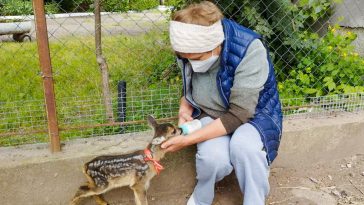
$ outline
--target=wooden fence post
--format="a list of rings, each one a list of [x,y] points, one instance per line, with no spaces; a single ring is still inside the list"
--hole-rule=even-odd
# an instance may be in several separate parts
[[[48,38],[47,26],[46,22],[44,4],[44,0],[33,0],[33,5],[36,27],[36,34],[38,49],[39,58],[40,66],[42,72],[43,84],[45,100],[47,117],[48,127],[48,132],[50,139],[50,148],[52,152],[60,152],[60,144],[59,131],[57,119],[56,108],[56,103],[55,99],[53,78],[52,71],[50,54]]]

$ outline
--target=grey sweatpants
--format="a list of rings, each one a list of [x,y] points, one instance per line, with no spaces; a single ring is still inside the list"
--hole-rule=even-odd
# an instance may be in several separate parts
[[[196,205],[211,205],[214,197],[214,189],[215,183],[219,181],[231,173],[234,168],[238,180],[241,192],[244,194],[244,205],[264,205],[267,196],[269,192],[269,167],[266,158],[266,152],[262,150],[263,146],[259,133],[251,124],[247,123],[242,125],[231,135],[223,136],[202,142],[197,145],[196,163],[197,179],[198,181],[193,193],[194,200]],[[201,119],[203,126],[213,121],[211,117],[205,117]]]

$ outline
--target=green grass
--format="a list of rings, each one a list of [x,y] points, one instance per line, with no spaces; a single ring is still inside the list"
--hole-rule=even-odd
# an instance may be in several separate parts
[[[116,89],[117,81],[122,80],[126,80],[129,87],[136,88],[147,87],[153,84],[166,85],[170,79],[166,81],[162,82],[160,76],[155,76],[168,69],[176,70],[175,66],[171,66],[174,62],[174,57],[163,36],[158,33],[150,33],[146,35],[134,36],[123,36],[107,37],[103,38],[103,51],[109,66],[111,89]],[[51,41],[50,46],[55,84],[56,97],[60,98],[72,96],[80,96],[101,95],[100,87],[101,77],[94,51],[94,39],[91,37],[79,37],[75,38],[60,39],[60,41]],[[35,42],[21,44],[10,42],[0,43],[0,82],[2,89],[0,93],[0,102],[41,99],[43,95],[42,82],[38,60],[37,49]]]
[[[178,70],[174,64],[174,56],[166,42],[166,36],[156,32],[131,37],[122,35],[103,38],[103,53],[108,62],[110,75],[110,85],[113,96],[114,109],[116,113],[116,96],[117,82],[124,79],[127,83],[128,95],[127,103],[128,107],[127,120],[141,120],[148,114],[153,114],[159,117],[169,117],[177,108],[176,100],[179,95],[179,88],[170,89],[171,84],[180,85]],[[53,71],[54,75],[58,117],[59,123],[61,127],[77,125],[105,123],[104,108],[102,103],[101,82],[101,76],[99,68],[96,62],[93,37],[75,37],[50,41],[50,46]],[[25,43],[1,42],[0,47],[0,83],[1,87],[0,98],[0,133],[26,131],[34,129],[47,129],[44,110],[42,79],[39,66],[37,51],[37,46],[35,42]],[[120,133],[120,128],[107,127],[101,128],[62,132],[61,139],[71,139],[77,137],[84,137],[96,135]],[[45,134],[23,137],[19,136],[13,137],[0,137],[0,146],[12,145],[35,142],[44,142],[49,140]],[[126,132],[138,131],[144,127],[134,125],[126,127]],[[168,112],[164,111],[162,105],[167,102],[169,103],[164,107],[171,108]],[[153,88],[157,93],[153,94]]]

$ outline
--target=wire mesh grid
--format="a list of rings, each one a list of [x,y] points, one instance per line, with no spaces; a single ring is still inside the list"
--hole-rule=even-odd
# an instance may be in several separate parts
[[[168,23],[172,11],[195,1],[184,1],[180,0],[162,1],[147,0],[139,1],[121,1],[106,0],[101,2],[102,53],[108,65],[112,108],[115,121],[111,122],[106,116],[102,87],[102,78],[99,66],[96,60],[95,41],[95,18],[93,0],[62,0],[58,1],[46,1],[47,25],[55,88],[59,124],[62,139],[68,139],[140,131],[148,128],[142,121],[149,114],[153,114],[158,118],[167,118],[171,120],[176,116],[181,90],[182,80],[174,59],[174,54],[169,44],[168,33]],[[215,1],[227,18],[233,19],[239,23],[262,34],[269,47],[275,66],[279,89],[285,116],[290,118],[327,116],[339,112],[350,112],[363,110],[364,74],[364,60],[360,45],[353,49],[352,44],[360,40],[364,7],[363,2],[359,0],[345,0],[341,3],[331,0],[316,1],[256,0]],[[0,6],[1,15],[0,20],[9,22],[19,18],[31,22],[30,38],[24,38],[25,42],[14,42],[12,34],[0,35],[0,68],[0,82],[4,90],[0,94],[0,136],[4,135],[2,145],[7,145],[41,141],[47,141],[46,132],[47,127],[43,100],[35,101],[43,98],[36,42],[28,42],[35,39],[34,17],[28,15],[10,16],[11,1],[5,1]],[[120,117],[118,92],[117,88],[119,81],[125,81],[127,86],[124,117]],[[23,1],[22,9],[29,14],[27,1]],[[19,136],[7,137],[5,133],[19,133]],[[38,134],[31,133],[42,130],[45,132]],[[19,22],[16,27],[21,27]]]
[[[336,114],[345,112],[348,113],[358,112],[364,110],[364,93],[353,93],[351,94],[345,94],[325,96],[320,97],[298,98],[286,99],[282,99],[284,117],[287,119],[291,119],[311,117],[320,118],[325,118],[329,116],[335,116]]]
[[[45,104],[43,100],[30,100],[26,101],[0,102],[0,145],[5,146],[28,143],[45,142],[47,139],[47,122],[46,115],[44,111]]]
[[[59,110],[58,118],[59,116],[60,129],[63,133],[62,137],[68,140],[77,137],[84,137],[110,135],[143,131],[147,129],[148,127],[145,123],[146,116],[153,114],[153,116],[159,119],[165,119],[169,121],[175,121],[179,106],[179,102],[178,98],[181,94],[180,93],[181,88],[177,86],[171,86],[162,89],[132,90],[133,89],[127,91],[125,97],[116,97],[112,99],[113,104],[112,106],[117,120],[111,122],[106,118],[104,105],[101,96],[75,97],[62,99],[62,107],[65,109]]]

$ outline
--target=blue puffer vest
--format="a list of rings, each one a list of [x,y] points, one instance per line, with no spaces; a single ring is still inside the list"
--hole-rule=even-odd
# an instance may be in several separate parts
[[[268,48],[267,50],[267,56],[269,63],[269,74],[263,90],[259,94],[259,98],[254,117],[249,121],[259,132],[265,149],[267,153],[267,159],[269,166],[277,156],[282,132],[282,117],[281,106],[277,89],[273,65],[269,56]],[[216,82],[222,99],[227,109],[229,106],[229,99],[234,80],[235,70],[244,57],[248,47],[253,40],[257,39],[261,39],[261,36],[251,30],[244,27],[229,19],[223,19],[222,21],[225,37],[225,39],[220,56],[221,67],[217,75]],[[193,117],[195,118],[202,113],[200,109],[192,99],[188,99],[189,103],[194,107]],[[185,72],[182,72],[184,81],[184,92],[186,96],[186,76]],[[185,64],[187,61],[183,61]],[[185,66],[183,65],[183,71]]]

